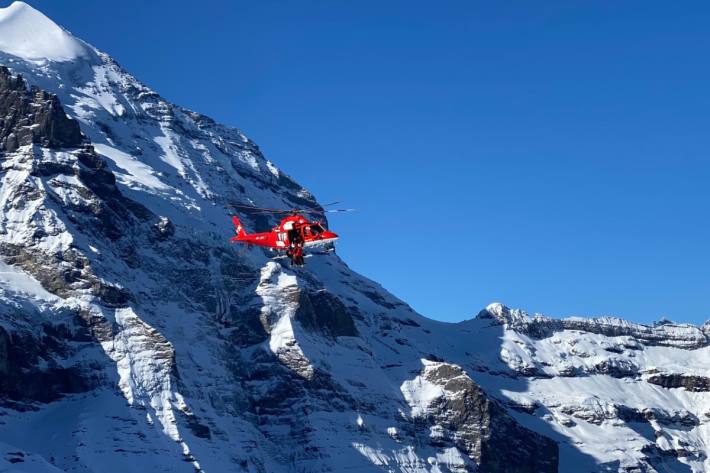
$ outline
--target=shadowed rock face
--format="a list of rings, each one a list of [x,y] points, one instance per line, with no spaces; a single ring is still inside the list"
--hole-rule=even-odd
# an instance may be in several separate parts
[[[6,67],[0,66],[0,149],[9,152],[13,151],[24,145],[37,144],[49,148],[67,148],[80,146],[84,138],[76,121],[67,117],[57,97],[51,94],[34,87],[28,90],[21,76],[13,77]]]
[[[344,336],[349,336],[354,337],[359,335],[353,319],[344,305],[339,299],[326,291],[321,290],[310,294],[302,293],[300,295],[298,312],[296,317],[304,327],[310,330],[317,330],[333,337]]]
[[[76,340],[82,338],[49,326],[44,328],[41,338],[29,332],[15,332],[11,334],[0,328],[0,405],[3,401],[13,403],[17,407],[24,405],[28,402],[51,402],[67,394],[86,392],[96,387],[104,381],[100,367],[95,365],[76,366],[64,367],[53,361],[49,361],[44,368],[40,368],[41,360],[52,360],[60,358],[68,352],[67,342],[72,339]]]
[[[706,392],[710,391],[710,378],[694,375],[672,374],[656,374],[647,378],[647,382],[667,388],[684,388],[689,391],[696,392]]]
[[[617,417],[627,422],[644,422],[657,421],[659,425],[663,426],[692,428],[700,425],[700,421],[696,416],[691,413],[686,411],[669,413],[659,409],[651,409],[647,408],[643,410],[622,405],[618,405],[616,408]]]

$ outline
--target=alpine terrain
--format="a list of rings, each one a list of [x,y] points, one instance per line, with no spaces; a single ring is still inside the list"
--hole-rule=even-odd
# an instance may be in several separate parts
[[[553,319],[492,304],[471,319],[454,325],[426,319],[375,283],[351,271],[335,252],[315,252],[301,270],[263,250],[231,245],[230,205],[237,203],[273,208],[320,207],[312,195],[260,154],[259,148],[239,131],[170,103],[135,79],[107,55],[75,37],[27,4],[16,2],[0,11],[0,446],[0,471],[33,473],[180,472],[515,472],[701,472],[710,470],[710,328],[662,322],[650,327],[612,318]],[[247,228],[267,228],[277,222],[272,217],[241,215]]]

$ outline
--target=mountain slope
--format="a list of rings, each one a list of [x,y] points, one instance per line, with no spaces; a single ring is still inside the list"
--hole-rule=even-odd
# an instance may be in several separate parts
[[[168,102],[133,78],[109,57],[76,38],[27,5],[17,1],[0,12],[0,181],[0,257],[0,470],[70,472],[143,471],[275,472],[378,471],[426,472],[701,471],[710,465],[704,454],[707,443],[707,327],[664,325],[649,328],[613,319],[544,319],[492,305],[471,321],[446,325],[424,318],[376,284],[351,271],[335,253],[314,254],[300,271],[258,249],[237,250],[229,244],[229,204],[250,203],[265,207],[319,206],[313,196],[276,168],[243,133]],[[274,223],[266,218],[245,218],[248,228],[261,228]]]

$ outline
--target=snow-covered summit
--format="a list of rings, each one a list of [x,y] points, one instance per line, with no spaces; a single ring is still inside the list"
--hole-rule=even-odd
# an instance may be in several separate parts
[[[63,62],[86,56],[87,51],[83,43],[43,14],[26,3],[20,1],[16,1],[5,8],[0,8],[0,50],[29,61],[37,62],[52,61]]]

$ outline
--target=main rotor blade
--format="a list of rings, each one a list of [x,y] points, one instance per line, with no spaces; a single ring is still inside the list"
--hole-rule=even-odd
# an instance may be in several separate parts
[[[341,213],[357,211],[357,209],[349,208],[351,209],[328,209],[318,210],[320,211],[314,210],[310,212],[316,214],[337,213]]]
[[[240,204],[227,204],[228,207],[239,208],[252,211],[258,213],[288,213],[292,210],[282,210],[278,209],[262,208],[250,205]]]
[[[319,209],[315,208],[293,209],[279,209],[263,208],[245,204],[227,204],[228,207],[247,210],[253,213],[289,214],[308,213],[316,214],[333,213],[339,213],[356,211],[356,209]],[[321,207],[326,207],[340,203],[340,201],[335,201],[324,205]]]
[[[323,211],[326,213],[340,213],[357,211],[357,209],[349,208],[351,209],[327,209]]]

